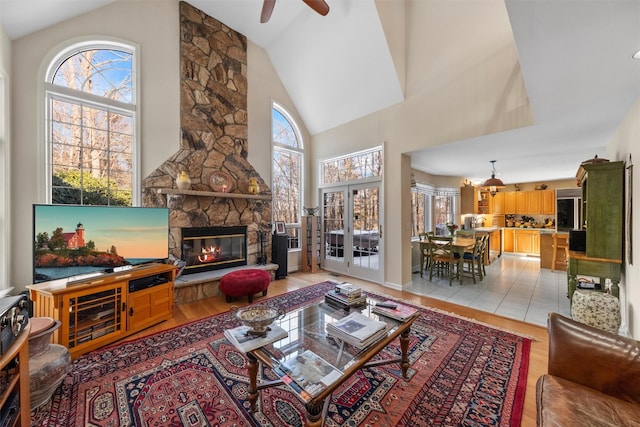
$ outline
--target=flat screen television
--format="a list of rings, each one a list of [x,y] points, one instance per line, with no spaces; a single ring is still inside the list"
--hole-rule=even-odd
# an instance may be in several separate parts
[[[169,255],[169,210],[164,208],[62,205],[33,204],[33,283],[63,279],[76,280],[137,265],[166,259]]]

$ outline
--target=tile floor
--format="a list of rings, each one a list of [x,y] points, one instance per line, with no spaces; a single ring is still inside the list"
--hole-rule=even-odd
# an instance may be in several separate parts
[[[463,285],[456,281],[450,286],[447,278],[434,276],[431,282],[427,273],[421,278],[419,273],[413,274],[412,285],[406,291],[442,300],[507,317],[546,327],[548,313],[554,311],[570,317],[569,301],[566,295],[567,287],[566,271],[552,272],[548,269],[540,269],[538,258],[517,256],[510,254],[504,254],[486,268],[486,276],[474,285],[471,277],[464,277]]]

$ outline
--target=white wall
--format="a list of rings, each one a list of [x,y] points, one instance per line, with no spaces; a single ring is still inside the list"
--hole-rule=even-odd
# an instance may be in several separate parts
[[[11,265],[10,239],[11,235],[10,218],[10,196],[11,194],[9,185],[11,168],[10,165],[10,95],[11,79],[10,75],[11,63],[11,43],[4,30],[0,27],[0,251],[3,255],[0,258],[0,290],[11,287],[9,271],[9,265]]]
[[[422,148],[532,124],[532,117],[504,2],[453,1],[446,2],[408,1],[406,5],[407,29],[406,100],[398,105],[313,136],[314,158],[321,159],[384,144],[384,192],[386,243],[384,266],[386,285],[395,288],[401,288],[411,283],[411,247],[410,186],[402,184],[410,179],[410,164],[402,154]],[[456,47],[443,55],[437,47],[449,41]]]
[[[122,0],[28,36],[12,41],[12,99],[11,204],[12,223],[8,228],[13,231],[10,251],[4,252],[13,254],[10,270],[11,283],[19,290],[32,283],[32,220],[31,216],[32,204],[44,202],[43,121],[43,93],[44,59],[56,51],[56,47],[70,40],[88,36],[117,38],[140,46],[141,118],[141,178],[145,177],[178,150],[180,142],[180,116],[179,13],[177,0],[132,1]],[[298,120],[297,113],[264,52],[249,42],[248,51],[249,104],[248,108],[249,130],[249,161],[268,183],[271,178],[271,99],[281,102]],[[310,139],[303,126],[302,132],[308,143]]]
[[[624,161],[628,164],[631,155],[631,162],[634,166],[632,187],[634,192],[632,200],[633,205],[631,211],[634,215],[632,228],[627,222],[626,226],[625,235],[631,232],[632,236],[633,259],[629,259],[627,251],[625,255],[624,270],[621,282],[621,300],[623,320],[623,327],[627,327],[630,334],[636,339],[640,339],[640,207],[640,143],[640,98],[632,108],[616,133],[608,149],[609,160]],[[627,214],[627,205],[624,210]]]

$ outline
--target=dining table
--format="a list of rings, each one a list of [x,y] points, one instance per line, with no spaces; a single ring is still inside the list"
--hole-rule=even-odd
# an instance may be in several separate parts
[[[463,256],[466,251],[472,251],[476,241],[473,237],[462,236],[460,237],[454,237],[452,241],[452,252],[459,255],[458,260],[458,278],[461,285],[463,281],[463,276],[462,271],[464,264]],[[420,269],[421,278],[424,270],[425,250],[428,252],[430,244],[428,240],[422,240],[419,242],[420,246],[420,254],[421,258]]]

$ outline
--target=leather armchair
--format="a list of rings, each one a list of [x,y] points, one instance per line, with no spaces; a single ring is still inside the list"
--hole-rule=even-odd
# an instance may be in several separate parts
[[[549,344],[548,373],[539,378],[536,385],[537,401],[537,426],[640,426],[640,342],[574,321],[557,313],[550,313],[548,321]]]

